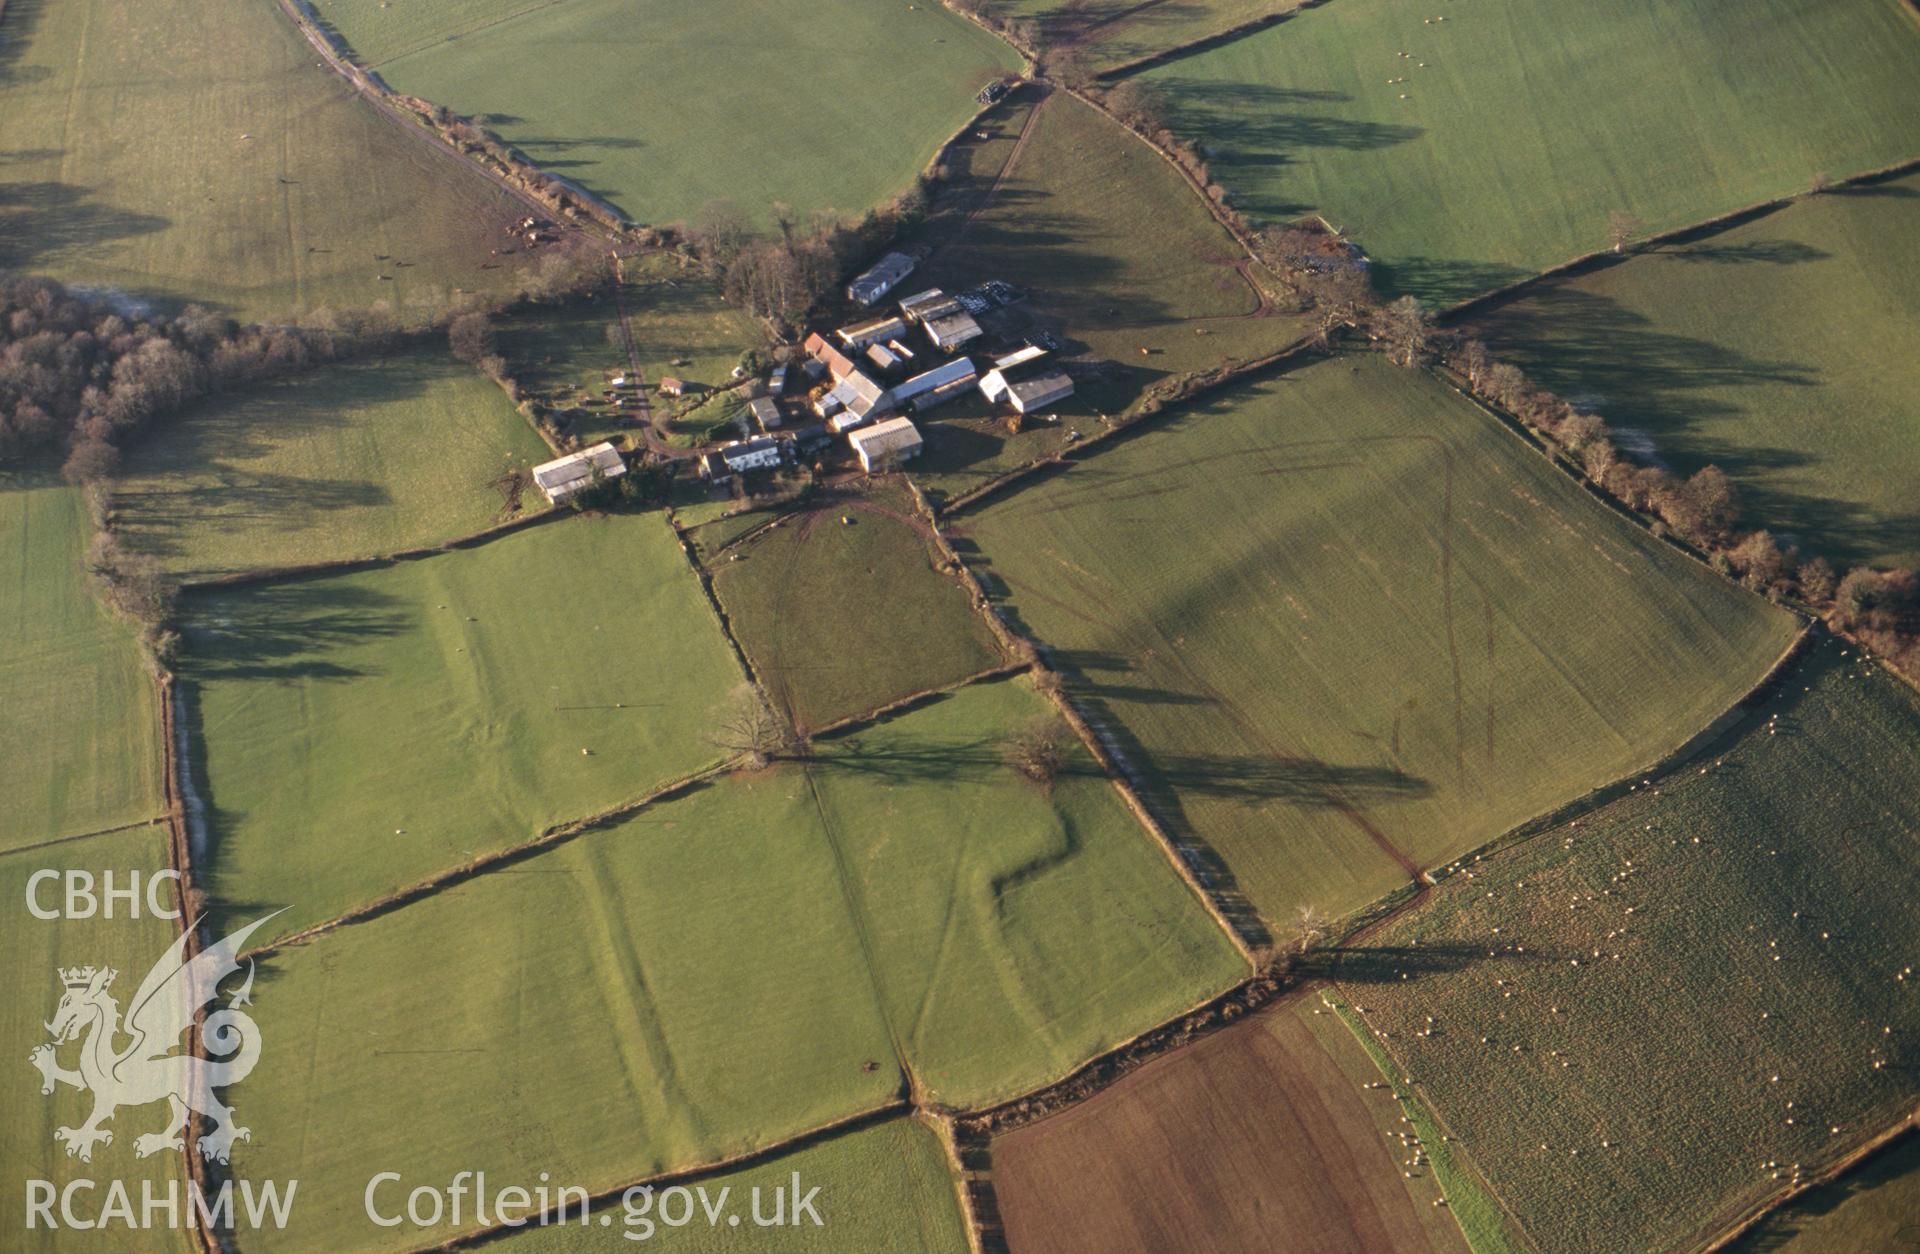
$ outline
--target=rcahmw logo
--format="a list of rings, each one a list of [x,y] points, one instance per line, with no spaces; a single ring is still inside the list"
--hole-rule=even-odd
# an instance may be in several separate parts
[[[249,1004],[255,971],[249,959],[244,980],[217,1006],[222,982],[242,971],[237,955],[249,936],[272,916],[254,921],[190,958],[187,931],[160,956],[129,999],[125,1016],[112,989],[118,971],[91,965],[57,970],[63,993],[51,1021],[43,1024],[51,1040],[32,1049],[27,1060],[40,1074],[42,1096],[64,1084],[93,1094],[93,1111],[82,1125],[56,1127],[54,1140],[82,1162],[92,1162],[97,1149],[115,1141],[108,1123],[120,1108],[166,1103],[165,1126],[135,1137],[133,1156],[188,1150],[185,1132],[191,1113],[203,1116],[212,1125],[196,1139],[200,1154],[211,1162],[228,1163],[234,1143],[252,1138],[214,1091],[242,1081],[260,1060],[261,1040],[257,1023],[240,1008]],[[269,1217],[276,1228],[285,1224],[298,1183],[287,1181],[284,1198],[276,1182],[240,1181],[241,1211],[233,1208],[234,1181],[227,1181],[211,1202],[198,1187],[188,1187],[188,1205],[181,1207],[175,1179],[162,1191],[143,1181],[139,1207],[123,1181],[78,1180],[59,1187],[47,1180],[27,1181],[27,1227],[190,1226],[198,1218],[220,1228],[238,1220],[258,1226]],[[208,1008],[199,1035],[206,1056],[192,1052],[184,1038],[201,1011]],[[78,1041],[75,1068],[61,1066],[59,1048]]]

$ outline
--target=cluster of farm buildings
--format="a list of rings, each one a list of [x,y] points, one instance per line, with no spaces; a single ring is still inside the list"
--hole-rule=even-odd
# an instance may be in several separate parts
[[[1036,413],[1073,395],[1074,381],[1051,361],[1051,348],[1043,344],[1019,343],[978,361],[965,350],[988,338],[976,316],[1021,297],[1009,284],[991,283],[957,296],[932,287],[897,300],[894,311],[807,336],[796,360],[775,366],[765,383],[751,383],[746,415],[758,434],[748,433],[701,456],[699,473],[712,484],[725,484],[738,475],[777,469],[817,454],[842,438],[862,471],[871,474],[891,469],[919,454],[925,441],[913,418],[973,391],[1021,416]],[[614,445],[604,443],[535,468],[534,481],[556,504],[592,483],[617,477],[626,470]],[[892,252],[848,284],[847,297],[856,305],[872,312],[913,272],[915,262],[904,254]],[[662,379],[662,393],[677,396],[686,386],[678,379]]]

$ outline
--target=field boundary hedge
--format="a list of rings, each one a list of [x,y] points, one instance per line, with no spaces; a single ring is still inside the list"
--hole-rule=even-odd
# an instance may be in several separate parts
[[[496,142],[487,151],[493,162],[475,160],[435,123],[429,103],[393,91],[378,74],[363,65],[349,43],[330,28],[308,0],[276,0],[280,10],[321,57],[323,64],[395,122],[408,121],[434,139],[449,155],[479,168],[486,176],[540,214],[554,213],[576,223],[583,217],[618,236],[626,233],[631,224],[624,214],[566,178],[539,169],[509,146]],[[546,184],[556,184],[563,190],[556,192],[546,190]]]
[[[222,590],[273,582],[294,582],[337,574],[385,568],[442,554],[475,547],[509,534],[570,517],[573,511],[547,507],[436,544],[394,551],[389,553],[327,560],[321,562],[246,570],[180,581],[177,586],[182,593]]]
[[[1821,189],[1802,191],[1754,202],[1709,218],[1646,237],[1617,253],[1610,249],[1596,250],[1435,311],[1436,322],[1450,326],[1467,315],[1486,312],[1519,298],[1536,285],[1597,272],[1663,246],[1696,242],[1763,218],[1805,200],[1849,188],[1874,185],[1920,170],[1920,157],[1914,157],[1836,180]],[[1920,0],[1905,1],[1920,14]]]
[[[629,1190],[643,1186],[657,1189],[695,1182],[771,1160],[883,1124],[895,1118],[909,1118],[918,1112],[902,1097],[818,1126],[779,1141],[708,1163],[656,1173],[591,1194],[587,1200],[588,1211],[617,1202]],[[428,1248],[449,1251],[477,1248],[540,1226],[543,1220],[568,1204],[561,1202],[545,1210],[520,1217],[516,1223],[472,1230]]]
[[[1247,963],[1256,971],[1262,966],[1257,952],[1272,942],[1250,901],[1225,899],[1208,886],[1188,860],[1188,854],[1155,817],[1117,755],[1065,693],[1059,675],[1045,663],[1042,645],[1020,634],[1006,623],[977,577],[942,532],[930,504],[918,484],[908,483],[916,506],[926,515],[935,546],[944,559],[952,564],[975,609],[1010,657],[1028,659],[1020,666],[1033,674],[1036,690],[1048,699],[1085,747],[1140,826],[1147,832],[1174,870]],[[1203,846],[1204,855],[1218,861],[1218,855]]]
[[[147,827],[164,828],[167,822],[167,815],[162,813],[150,817],[100,829],[63,835],[26,845],[0,851],[0,858],[4,858],[113,834],[118,834]]]
[[[175,897],[187,960],[198,957],[205,944],[204,917],[196,914],[205,897],[196,883],[184,790],[181,781],[185,771],[185,746],[179,734],[176,681],[172,672],[157,667],[153,678],[161,725],[160,748],[163,758],[161,775],[169,866],[176,872]],[[194,1150],[209,1124],[206,1115],[196,1110],[188,1109],[183,1171],[189,1188],[211,1195],[213,1173],[232,1174],[232,1168],[214,1165]],[[195,1212],[189,1225],[193,1242],[203,1254],[220,1254],[225,1242],[212,1230],[209,1217],[190,1205]],[[198,1051],[206,1010],[196,1009],[188,1053]]]
[[[687,795],[734,770],[738,760],[729,758],[667,783],[643,795],[585,817],[552,825],[527,841],[485,854],[407,885],[387,895],[280,938],[257,945],[238,956],[243,959],[260,959],[296,947],[348,926],[368,922],[504,866],[511,866],[657,805]]]
[[[1920,1129],[1920,1107],[1860,1145],[1817,1174],[1758,1203],[1734,1221],[1733,1225],[1701,1247],[1708,1254],[1728,1248],[1774,1213],[1816,1189],[1840,1179]],[[1920,6],[1920,0],[1908,1]]]
[[[1133,414],[1109,420],[1105,429],[1080,441],[1016,466],[946,502],[938,511],[939,519],[950,519],[1027,478],[1051,470],[1064,469],[1104,443],[1144,425],[1154,419],[1234,384],[1246,382],[1301,358],[1320,352],[1313,335],[1299,337],[1269,354],[1191,377],[1166,396],[1149,396]]]
[[[1098,71],[1093,76],[1094,81],[1111,82],[1233,42],[1293,18],[1302,12],[1325,4],[1329,0],[1297,0],[1293,5],[1182,44]]]

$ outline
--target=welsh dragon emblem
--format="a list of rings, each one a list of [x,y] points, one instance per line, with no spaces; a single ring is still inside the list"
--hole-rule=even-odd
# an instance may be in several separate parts
[[[91,1162],[95,1145],[112,1143],[113,1132],[104,1125],[121,1106],[142,1106],[165,1099],[170,1113],[166,1128],[136,1138],[135,1155],[142,1157],[168,1149],[184,1150],[189,1110],[207,1117],[214,1125],[197,1139],[203,1157],[225,1164],[236,1140],[250,1140],[249,1130],[234,1123],[234,1110],[216,1097],[213,1091],[241,1081],[254,1069],[260,1054],[260,1032],[254,1020],[238,1007],[247,1006],[254,977],[250,959],[244,983],[228,995],[227,1004],[205,1015],[200,1040],[210,1059],[188,1052],[184,1037],[199,1012],[219,999],[219,984],[242,969],[236,957],[247,938],[273,915],[269,914],[188,959],[186,932],[162,955],[135,990],[123,1023],[119,1002],[108,992],[118,972],[111,968],[60,968],[57,974],[65,990],[51,1022],[44,1024],[54,1043],[37,1045],[27,1059],[42,1075],[41,1093],[48,1096],[59,1082],[94,1094],[92,1114],[81,1127],[58,1127],[54,1137],[83,1162]],[[75,1071],[59,1066],[57,1047],[83,1038]]]

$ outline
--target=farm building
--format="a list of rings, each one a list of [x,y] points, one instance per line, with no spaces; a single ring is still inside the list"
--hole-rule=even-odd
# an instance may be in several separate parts
[[[948,315],[961,309],[959,303],[939,288],[932,288],[904,299],[898,304],[902,314],[911,321],[924,321],[928,318]]]
[[[868,345],[896,338],[908,331],[908,323],[898,316],[891,316],[839,329],[836,334],[849,349],[859,349]]]
[[[845,419],[851,419],[852,423],[864,422],[877,412],[883,412],[892,407],[892,398],[885,387],[863,372],[853,368],[839,383],[816,402],[815,409],[822,417],[844,422],[836,430],[846,430]]]
[[[552,503],[559,504],[597,481],[611,480],[625,474],[627,468],[620,454],[610,442],[603,442],[590,448],[535,466],[532,471],[534,481]]]
[[[783,364],[774,368],[771,374],[769,382],[769,391],[777,397],[785,391],[788,373],[788,367]]]
[[[1056,403],[1072,395],[1075,386],[1070,377],[1058,370],[1008,384],[1008,398],[1015,410],[1022,414],[1032,413],[1037,408]]]
[[[1010,384],[1002,368],[996,367],[979,378],[979,388],[989,402],[998,403],[1006,398]]]
[[[849,298],[863,305],[871,306],[885,296],[915,268],[914,260],[902,253],[894,252],[885,255],[872,267],[852,280],[847,289]]]
[[[902,382],[893,389],[892,396],[895,401],[904,403],[940,389],[958,384],[963,387],[971,386],[975,377],[975,366],[969,358],[961,357]]]
[[[757,397],[748,401],[751,414],[762,431],[771,431],[778,428],[783,424],[778,404],[771,397]]]
[[[833,436],[824,423],[814,423],[795,429],[792,434],[794,444],[801,455],[810,455],[832,444]]]
[[[661,379],[659,386],[660,393],[667,396],[680,397],[687,391],[687,384],[679,378],[668,376]]]
[[[868,346],[866,353],[867,360],[884,373],[893,371],[900,366],[902,360],[899,355],[885,344],[876,343]]]
[[[730,472],[741,473],[757,470],[777,468],[783,460],[782,442],[774,439],[763,437],[758,439],[731,443],[718,450],[718,454]]]
[[[982,329],[972,315],[962,310],[942,317],[928,319],[923,324],[929,339],[943,352],[953,352],[983,335]]]
[[[974,380],[970,376],[920,394],[912,400],[911,406],[914,412],[919,413],[963,396],[973,390]]]
[[[923,440],[918,430],[909,419],[902,417],[888,420],[852,434],[849,441],[863,469],[870,474],[887,470],[917,455],[923,448]]]
[[[993,364],[996,370],[1004,371],[1018,368],[1045,357],[1049,351],[1045,348],[1032,344],[1028,344],[1015,351],[995,359]]]
[[[837,380],[843,379],[855,369],[854,362],[824,337],[817,332],[809,335],[803,344],[804,351],[817,362],[821,363],[828,372]]]
[[[715,484],[723,484],[731,479],[732,473],[725,460],[718,452],[708,452],[699,459],[699,472],[701,477]]]

